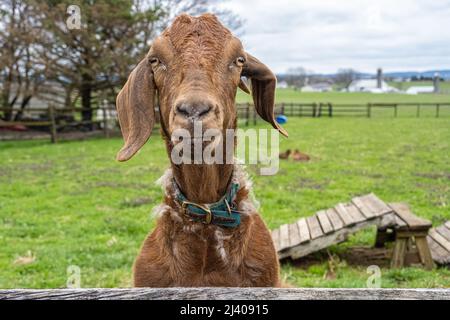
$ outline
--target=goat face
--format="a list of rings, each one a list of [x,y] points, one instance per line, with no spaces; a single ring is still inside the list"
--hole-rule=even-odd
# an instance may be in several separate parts
[[[156,92],[158,93],[162,127],[165,134],[170,135],[177,129],[187,129],[192,133],[196,122],[202,124],[202,130],[215,129],[222,131],[236,127],[236,113],[234,101],[238,87],[249,93],[248,88],[240,77],[248,77],[251,81],[253,98],[257,112],[262,118],[270,123],[283,134],[288,136],[275,120],[273,110],[276,79],[273,73],[263,64],[244,50],[240,41],[212,15],[206,14],[199,17],[192,17],[188,15],[182,15],[175,19],[171,26],[155,39],[148,54],[133,71],[117,98],[117,105],[119,120],[125,144],[118,155],[118,161],[126,161],[138,151],[150,136],[154,123],[154,103]]]

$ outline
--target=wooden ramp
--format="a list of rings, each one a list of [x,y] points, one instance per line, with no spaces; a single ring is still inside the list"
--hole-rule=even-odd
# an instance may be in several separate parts
[[[448,221],[444,224],[436,228],[431,229],[427,238],[428,244],[429,245],[432,257],[435,262],[441,265],[450,265],[450,221]]]
[[[349,203],[341,203],[332,208],[320,211],[311,217],[303,218],[291,224],[286,224],[277,229],[272,231],[272,237],[280,259],[290,257],[293,259],[297,259],[335,244],[345,241],[348,235],[372,225],[378,226],[393,223],[395,218],[392,216],[393,210],[386,204],[373,194],[353,198]]]
[[[378,226],[376,246],[384,246],[384,242],[395,241],[391,267],[402,267],[413,250],[408,249],[414,241],[419,259],[427,268],[431,268],[433,264],[432,260],[440,265],[450,265],[450,220],[441,226],[431,229],[431,222],[414,215],[407,204],[401,203],[386,204],[374,194],[370,194],[354,198],[348,203],[341,203],[330,209],[322,210],[307,218],[302,218],[294,223],[283,225],[279,228],[272,231],[272,237],[280,259],[288,258],[297,259],[335,244],[345,241],[349,235],[370,226]],[[386,233],[392,229],[395,233]]]

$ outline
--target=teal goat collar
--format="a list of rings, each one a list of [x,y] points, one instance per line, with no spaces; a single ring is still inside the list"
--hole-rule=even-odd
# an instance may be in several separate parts
[[[183,210],[183,213],[193,221],[197,222],[201,222],[205,224],[210,224],[230,228],[234,228],[239,226],[241,221],[241,214],[237,209],[235,201],[236,195],[239,189],[239,183],[232,182],[228,189],[226,194],[222,199],[215,203],[209,204],[199,204],[188,201],[188,200],[181,191],[175,179],[173,177],[173,183],[176,194],[176,198]]]

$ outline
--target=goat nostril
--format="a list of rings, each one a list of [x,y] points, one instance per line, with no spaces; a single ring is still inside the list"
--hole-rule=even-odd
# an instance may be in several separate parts
[[[201,103],[193,105],[188,103],[181,103],[177,104],[176,109],[177,114],[186,118],[190,118],[195,119],[201,118],[207,115],[212,110],[212,106],[209,104],[205,103]]]
[[[186,117],[192,116],[191,115],[191,108],[187,105],[183,103],[176,106],[177,113],[178,113]]]
[[[202,117],[206,115],[211,111],[212,107],[208,105],[209,106],[206,106],[202,109],[199,111],[199,117]]]

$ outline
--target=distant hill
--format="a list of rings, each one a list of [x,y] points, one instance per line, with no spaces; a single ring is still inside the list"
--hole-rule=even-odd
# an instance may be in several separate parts
[[[388,72],[384,73],[384,77],[406,79],[416,77],[421,77],[432,78],[437,73],[439,73],[440,77],[446,80],[450,80],[450,70],[431,70],[429,71],[420,72],[416,71],[394,72]],[[372,78],[376,77],[376,73],[357,73],[357,78]],[[328,78],[333,78],[337,76],[336,72],[331,74],[312,74],[311,76],[321,77]],[[284,79],[289,75],[285,74],[279,74],[276,76],[280,79]]]
[[[432,78],[437,73],[439,73],[440,77],[446,79],[446,80],[450,80],[450,70],[430,70],[432,71],[418,72],[410,71],[412,72],[391,72],[385,73],[385,76],[389,77],[398,78],[406,78],[419,77],[423,77]]]

